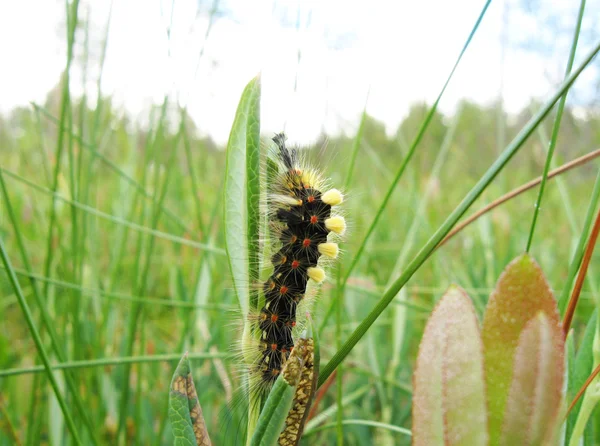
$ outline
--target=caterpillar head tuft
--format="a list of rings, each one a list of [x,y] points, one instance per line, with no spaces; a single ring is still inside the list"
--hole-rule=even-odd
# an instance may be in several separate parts
[[[285,144],[286,139],[287,139],[284,133],[279,133],[274,136],[272,140],[274,141],[277,146],[279,150],[279,157],[287,169],[291,171],[296,171],[297,157],[297,153],[296,149],[288,150]]]

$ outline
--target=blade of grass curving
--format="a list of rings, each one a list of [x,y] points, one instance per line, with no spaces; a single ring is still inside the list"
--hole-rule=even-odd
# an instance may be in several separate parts
[[[149,193],[142,185],[124,171],[115,163],[96,150],[96,144],[88,143],[80,135],[72,134],[71,136],[79,143],[81,147],[89,150],[95,158],[97,158],[134,188],[136,192],[147,200],[153,201],[153,194]],[[163,206],[160,210],[168,217],[183,231],[191,232],[191,229],[174,212]],[[37,110],[38,110],[52,122],[57,125],[60,133],[70,132],[68,129],[60,125],[60,120],[53,116],[43,107],[35,103],[30,104]]]
[[[234,306],[225,304],[210,304],[202,305],[191,302],[186,302],[169,298],[160,298],[133,296],[125,293],[113,292],[102,289],[86,287],[73,283],[45,277],[17,268],[12,268],[17,275],[27,277],[34,282],[48,282],[54,286],[78,291],[83,296],[88,295],[92,296],[99,295],[109,299],[126,301],[127,302],[181,308],[195,309],[222,312],[233,311]],[[5,269],[1,264],[0,269]]]
[[[254,164],[258,155],[249,153],[258,150],[259,144],[254,140],[259,122],[260,75],[248,82],[243,92],[239,103],[227,146],[227,153],[224,220],[226,248],[235,291],[239,301],[241,310],[245,316],[248,312],[250,303],[248,286],[251,282],[253,272],[257,265],[250,265],[250,259],[255,257],[256,253],[249,254],[250,247],[255,247],[256,239],[250,239],[258,234],[249,232],[258,230],[258,221],[250,221],[257,216],[254,210],[249,214],[251,204],[258,206],[258,197],[256,193],[258,187],[259,173]],[[253,145],[248,147],[249,140]]]
[[[9,280],[16,295],[27,325],[34,342],[48,378],[64,417],[68,428],[71,433],[73,442],[78,445],[82,444],[71,414],[65,400],[61,394],[57,380],[51,367],[50,361],[42,340],[33,320],[33,316],[26,301],[15,273],[14,272],[3,242],[2,238],[0,238],[0,257],[7,271]]]
[[[422,123],[416,136],[411,145],[409,150],[402,163],[392,183],[387,191],[381,204],[377,211],[373,220],[354,257],[350,266],[346,272],[343,282],[346,283],[361,257],[366,247],[367,243],[379,221],[396,187],[413,155],[436,111],[439,103],[463,56],[466,51],[486,12],[492,0],[487,0],[472,29],[464,45],[437,98],[433,105],[429,110],[425,119]]]
[[[530,251],[537,220],[548,175],[553,155],[555,149],[563,113],[568,93],[567,91],[561,98],[558,105],[556,116],[554,122],[549,146],[546,158],[539,191],[534,207],[533,215],[529,234],[526,247],[526,252]],[[573,65],[583,17],[585,8],[585,0],[581,0],[578,16],[568,60],[565,72],[565,79],[569,75],[572,69]]]
[[[449,241],[453,237],[462,230],[483,215],[509,200],[529,190],[538,185],[542,180],[541,176],[528,182],[493,201],[476,212],[472,214],[467,218],[455,226],[440,243],[436,249],[438,249]],[[573,160],[549,172],[547,179],[551,179],[574,168],[581,166],[600,156],[600,148],[594,151]]]
[[[86,368],[98,368],[110,366],[120,366],[128,364],[154,363],[157,362],[168,362],[181,359],[181,354],[158,354],[154,355],[146,355],[123,357],[116,357],[93,359],[88,360],[70,361],[51,365],[51,370],[83,369]],[[0,378],[29,374],[36,374],[44,372],[46,370],[44,366],[33,366],[31,367],[17,368],[0,370]],[[230,357],[230,353],[214,352],[199,352],[197,353],[188,353],[188,359],[226,359]]]
[[[42,298],[41,292],[35,279],[29,276],[34,296],[40,315],[43,324],[47,331],[51,341],[51,345],[56,356],[60,362],[66,361],[67,357],[57,334],[51,317]],[[32,270],[31,263],[25,247],[25,244],[5,184],[2,173],[0,171],[0,188],[8,216],[14,231],[15,237],[22,261],[27,271],[27,276]],[[82,401],[74,376],[66,372],[65,377],[66,383],[75,404],[77,410],[81,415],[93,445],[98,443],[94,428]],[[13,267],[13,273],[17,273]]]
[[[172,143],[167,145],[173,147],[170,151],[165,170],[166,174],[161,187],[159,187],[159,168],[155,170],[154,182],[155,186],[155,195],[153,202],[151,227],[155,230],[158,225],[162,214],[162,209],[168,188],[173,165],[183,130],[181,123]],[[132,356],[138,324],[144,307],[140,304],[136,304],[132,309],[128,322],[125,352],[127,356]],[[150,237],[146,251],[143,269],[136,269],[141,275],[136,274],[140,281],[136,283],[139,295],[143,295],[146,291],[156,238]],[[117,439],[123,430],[126,418],[129,400],[129,379],[131,372],[131,367],[126,365],[122,382],[122,392],[119,421],[117,432]],[[158,144],[162,142],[165,125],[165,116],[168,100],[165,98],[159,123],[157,135],[153,143],[153,150],[158,158],[159,155]],[[141,242],[135,259],[141,261]]]
[[[338,410],[337,404],[328,407],[327,409],[321,411],[309,421],[306,423],[304,436],[306,435],[324,421],[332,417]],[[351,403],[361,398],[374,387],[370,383],[346,395],[343,400],[344,407],[349,407]],[[333,422],[333,426],[337,425]]]
[[[343,360],[393,299],[399,291],[432,253],[437,245],[458,221],[521,147],[537,126],[547,115],[559,99],[570,87],[580,74],[592,60],[600,49],[600,42],[594,46],[581,63],[561,85],[535,116],[531,118],[519,133],[484,174],[471,190],[452,212],[408,265],[402,274],[387,290],[373,309],[354,331],[344,345],[333,357],[323,369],[319,377],[319,387]]]
[[[342,420],[342,425],[346,426],[351,425],[356,425],[374,427],[383,429],[402,434],[410,437],[412,434],[410,430],[408,429],[393,425],[374,421],[367,420],[353,419]],[[336,423],[331,423],[321,426],[317,427],[309,431],[307,431],[305,435],[311,435],[318,432],[336,427]]]
[[[6,175],[41,192],[51,195],[55,199],[62,201],[87,213],[107,220],[113,223],[125,226],[133,230],[177,243],[212,252],[219,255],[225,255],[225,249],[218,248],[182,237],[177,236],[127,220],[102,211],[82,203],[77,202],[49,189],[32,182],[4,168],[0,167],[0,171]]]
[[[560,315],[563,316],[565,313],[572,287],[579,268],[583,259],[585,247],[595,213],[600,197],[600,169],[599,170],[595,182],[582,229],[578,243],[569,267],[567,278],[564,283],[564,285],[557,303]]]

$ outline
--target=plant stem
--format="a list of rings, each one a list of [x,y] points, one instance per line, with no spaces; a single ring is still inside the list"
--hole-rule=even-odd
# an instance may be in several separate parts
[[[565,315],[563,319],[563,331],[565,340],[568,334],[583,284],[597,240],[600,230],[600,210],[599,210],[585,251],[582,263]]]

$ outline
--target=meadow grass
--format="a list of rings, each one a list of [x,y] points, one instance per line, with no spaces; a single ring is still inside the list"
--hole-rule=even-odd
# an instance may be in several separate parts
[[[200,136],[187,113],[168,99],[149,112],[147,129],[126,121],[99,92],[92,107],[87,97],[73,98],[68,85],[78,22],[78,1],[68,3],[67,53],[64,77],[45,103],[14,111],[0,119],[0,249],[3,265],[0,276],[0,444],[173,444],[166,413],[169,384],[179,357],[188,350],[204,415],[214,444],[235,444],[239,421],[222,415],[241,383],[239,367],[230,354],[242,333],[236,312],[240,305],[227,263],[223,200],[226,152]],[[497,104],[487,107],[465,102],[453,116],[444,116],[433,106],[415,106],[393,137],[365,112],[355,135],[329,136],[324,152],[321,141],[307,149],[308,156],[347,192],[346,213],[351,224],[337,271],[322,289],[312,313],[321,337],[321,385],[336,370],[336,380],[323,395],[316,415],[306,427],[306,444],[410,444],[412,369],[427,316],[449,284],[458,283],[468,291],[480,316],[503,266],[527,248],[542,267],[564,310],[580,263],[600,191],[597,161],[543,183],[543,198],[534,189],[520,195],[478,219],[440,249],[434,247],[468,210],[476,209],[554,167],[600,147],[599,117],[578,118],[562,101],[557,113],[551,113],[552,104],[531,104],[535,111],[510,120]],[[600,307],[596,257],[592,258],[573,326],[573,348],[578,348],[595,308]],[[600,417],[590,414],[588,445],[600,442]],[[553,103],[566,97],[570,81],[557,88]],[[503,153],[502,140],[512,141]],[[582,56],[573,71],[580,69]]]

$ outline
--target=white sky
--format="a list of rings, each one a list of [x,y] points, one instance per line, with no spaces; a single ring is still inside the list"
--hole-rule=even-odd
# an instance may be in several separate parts
[[[150,103],[161,103],[165,94],[170,93],[190,112],[201,132],[220,142],[226,141],[241,91],[252,77],[262,72],[262,129],[266,133],[285,129],[291,141],[310,142],[324,129],[331,133],[354,132],[369,90],[368,113],[383,121],[392,133],[414,101],[434,101],[484,4],[485,0],[357,1],[341,0],[271,1],[220,0],[220,13],[206,41],[205,36],[212,1],[175,0],[171,36],[167,37],[172,1],[148,0],[114,0],[102,90],[134,118],[145,120]],[[516,112],[529,102],[530,97],[544,97],[562,77],[578,5],[576,0],[534,0],[536,14],[525,14],[520,6],[526,0],[494,0],[440,105],[443,111],[451,112],[459,99],[467,98],[486,104],[502,94],[507,110]],[[32,101],[41,102],[58,80],[65,63],[65,3],[51,0],[0,1],[0,112]],[[94,96],[101,48],[110,2],[102,0],[81,1],[80,18],[90,17],[90,66],[86,88]],[[600,10],[600,0],[588,0],[585,27],[593,29]],[[81,64],[75,64],[72,73],[72,88],[75,94],[83,92]],[[583,37],[578,55],[582,57],[598,35]],[[550,46],[545,51],[526,49],[522,46],[535,46],[537,36]],[[561,30],[548,26],[547,16],[560,17]],[[587,76],[588,85],[600,66],[598,61]],[[78,33],[78,55],[82,54],[83,33]],[[204,55],[198,64],[199,52],[204,47]]]

